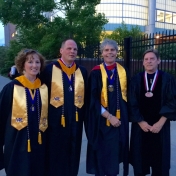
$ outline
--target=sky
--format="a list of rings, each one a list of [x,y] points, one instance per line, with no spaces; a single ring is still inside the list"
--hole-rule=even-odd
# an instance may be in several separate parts
[[[4,28],[1,22],[0,23],[0,46],[1,46],[5,44],[4,39]]]

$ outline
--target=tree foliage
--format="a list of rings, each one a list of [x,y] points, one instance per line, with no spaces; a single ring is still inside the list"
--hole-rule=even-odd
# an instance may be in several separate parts
[[[9,68],[10,69],[13,64],[14,66],[14,61],[17,53],[22,49],[20,48],[24,48],[15,40],[12,40],[10,43],[10,48],[6,48],[5,51],[5,57],[3,61],[3,65],[1,65],[0,70],[2,74],[9,72]]]
[[[108,22],[105,18],[104,14],[96,13],[95,6],[100,3],[100,0],[61,0],[57,1],[51,0],[0,0],[0,20],[4,25],[8,23],[14,23],[17,27],[18,35],[16,36],[16,40],[10,41],[10,46],[6,53],[6,58],[3,63],[4,67],[0,70],[3,72],[7,72],[10,67],[14,64],[14,59],[17,54],[21,49],[26,48],[32,48],[37,50],[43,54],[47,59],[57,58],[59,54],[59,49],[62,41],[67,38],[74,38],[80,47],[84,47],[83,46],[98,42],[100,40],[104,24]],[[46,13],[47,12],[55,16],[55,17],[51,22]]]
[[[98,42],[100,40],[103,28],[104,25],[108,22],[104,15],[105,14],[97,13],[95,9],[96,5],[100,3],[100,0],[60,0],[56,1],[52,0],[0,0],[0,19],[4,24],[11,23],[17,25],[18,34],[16,37],[16,46],[23,48],[32,48],[37,50],[43,54],[47,59],[52,59],[57,57],[59,53],[59,49],[62,41],[67,38],[74,38],[79,46],[83,46]],[[48,12],[56,17],[52,21],[46,16],[44,12]],[[11,51],[16,51],[12,49],[13,45],[13,41],[10,46]]]
[[[117,41],[118,43],[124,39],[124,38],[129,37],[138,38],[142,36],[143,34],[139,27],[140,26],[134,25],[136,26],[131,26],[129,29],[128,27],[123,21],[121,24],[121,26],[120,26],[113,31],[112,34],[108,35],[108,37],[112,39]]]
[[[17,25],[20,26],[30,27],[30,26],[43,23],[48,21],[48,20],[44,15],[43,17],[43,12],[49,12],[55,9],[56,5],[54,1],[55,0],[0,0],[0,20],[1,20],[3,24],[12,23]]]
[[[1,73],[3,68],[5,64],[5,61],[7,57],[7,47],[3,46],[0,46],[0,73]]]

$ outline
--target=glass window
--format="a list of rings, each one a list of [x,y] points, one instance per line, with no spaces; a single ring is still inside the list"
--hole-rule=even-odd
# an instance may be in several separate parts
[[[157,14],[156,21],[160,22],[164,22],[164,11],[158,10],[157,9]]]
[[[176,24],[176,13],[173,13],[173,24]]]
[[[172,13],[170,12],[165,12],[165,22],[168,23],[172,23]]]
[[[109,18],[109,23],[122,23],[122,18]]]
[[[113,3],[117,2],[116,0],[101,0],[101,3]],[[118,0],[118,1],[118,3],[122,3],[122,0]]]

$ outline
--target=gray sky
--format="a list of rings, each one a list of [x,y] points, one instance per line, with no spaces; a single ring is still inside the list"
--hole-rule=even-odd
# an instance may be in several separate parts
[[[3,28],[1,21],[0,23],[0,46],[4,45],[4,26]]]

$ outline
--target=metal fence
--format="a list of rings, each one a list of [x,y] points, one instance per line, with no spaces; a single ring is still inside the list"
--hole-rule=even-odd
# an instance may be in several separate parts
[[[132,76],[138,72],[143,70],[142,57],[143,53],[146,49],[153,48],[157,49],[158,50],[160,54],[161,62],[159,66],[159,69],[170,73],[176,76],[176,34],[174,30],[173,31],[166,32],[168,31],[161,33],[156,33],[148,36],[148,35],[143,36],[137,39],[127,38],[124,40],[125,42],[124,46],[129,45],[128,50],[124,47],[125,52],[126,54],[127,66],[130,71],[131,75]]]
[[[172,31],[168,31],[161,33],[157,33],[150,35],[145,35],[139,38],[135,38],[129,37],[118,43],[119,48],[117,61],[119,62],[129,70],[130,76],[132,76],[137,73],[143,70],[142,57],[143,53],[146,49],[153,48],[157,49],[159,51],[161,59],[161,62],[159,66],[159,69],[166,71],[176,76],[176,34],[174,30]],[[100,43],[88,46],[85,48],[79,48],[77,63],[78,63],[86,67],[89,72],[96,65],[100,64],[102,61],[101,54],[99,46],[100,46]]]

